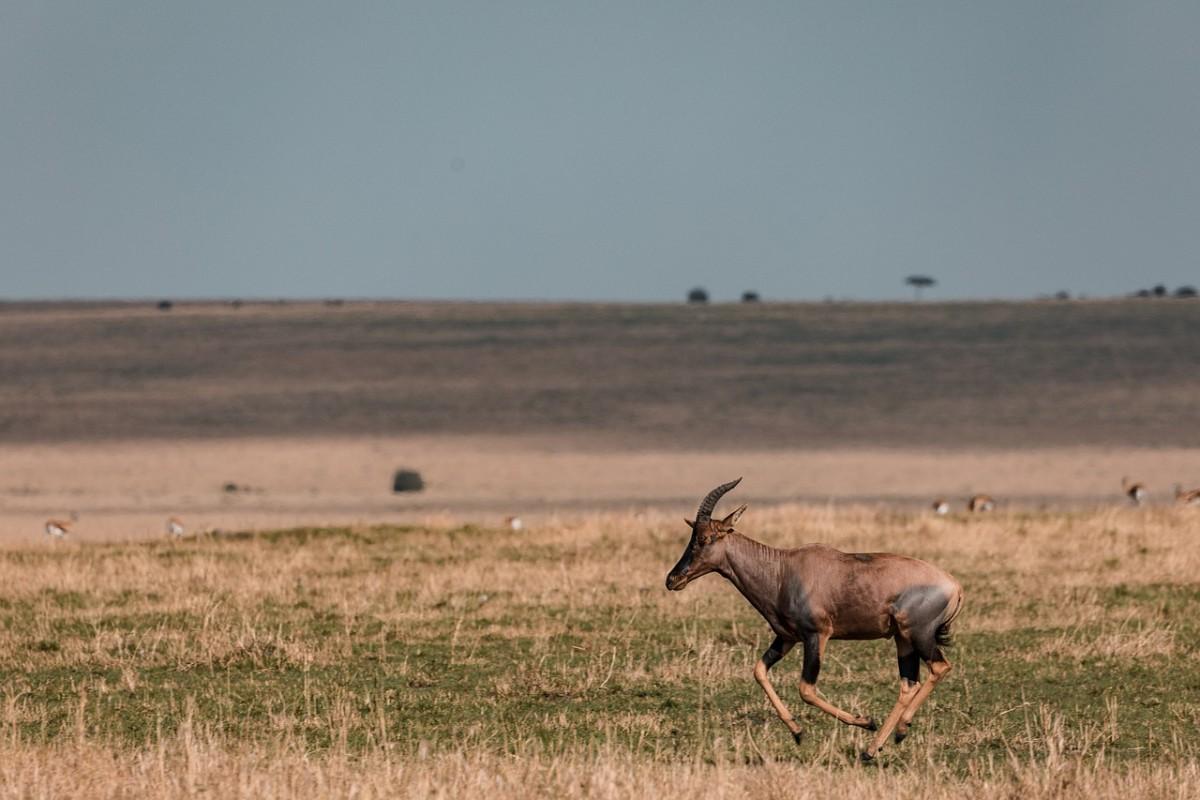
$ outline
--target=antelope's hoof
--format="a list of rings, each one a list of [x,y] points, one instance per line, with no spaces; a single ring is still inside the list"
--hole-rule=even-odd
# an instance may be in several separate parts
[[[804,733],[801,729],[801,731],[796,731],[792,733],[793,738],[795,743],[798,745],[802,744]]]
[[[865,764],[873,762],[876,757],[867,751],[862,751],[860,754],[860,762]]]
[[[872,732],[877,731],[879,727],[877,722],[873,717],[869,717],[866,721],[865,725],[863,725],[864,729]]]
[[[899,744],[908,736],[908,731],[896,730],[893,735],[893,739],[895,744]]]

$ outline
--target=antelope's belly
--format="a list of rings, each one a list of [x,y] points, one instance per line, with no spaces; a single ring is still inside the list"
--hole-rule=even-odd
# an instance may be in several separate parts
[[[854,616],[850,618],[837,619],[830,638],[844,640],[866,640],[890,637],[894,633],[891,617],[887,614]]]

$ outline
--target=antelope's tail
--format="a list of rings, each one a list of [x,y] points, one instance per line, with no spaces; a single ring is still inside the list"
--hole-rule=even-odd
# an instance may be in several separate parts
[[[960,585],[954,598],[952,606],[948,606],[949,610],[945,618],[937,628],[935,634],[935,638],[936,644],[940,647],[949,647],[953,645],[953,639],[951,629],[951,625],[960,612],[963,604],[963,593]]]

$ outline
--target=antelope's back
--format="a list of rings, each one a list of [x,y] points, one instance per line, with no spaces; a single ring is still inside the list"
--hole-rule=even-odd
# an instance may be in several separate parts
[[[835,638],[883,638],[893,635],[897,616],[935,619],[940,623],[949,621],[957,612],[962,600],[962,587],[955,578],[937,566],[915,558],[891,553],[847,553],[822,545],[811,545],[794,551],[793,569],[798,569],[806,586],[806,604],[818,619],[823,615],[828,617]]]

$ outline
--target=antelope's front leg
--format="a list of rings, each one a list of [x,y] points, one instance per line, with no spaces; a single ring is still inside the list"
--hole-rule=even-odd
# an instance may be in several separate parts
[[[768,676],[768,672],[772,666],[784,657],[794,647],[794,643],[777,637],[754,668],[754,677],[764,691],[779,717],[787,726],[792,733],[794,740],[799,744],[803,735],[803,730],[795,720],[786,706],[778,696]]]
[[[806,636],[804,640],[804,657],[800,690],[802,699],[807,703],[836,718],[843,723],[873,731],[877,729],[877,725],[872,718],[851,714],[828,702],[817,693],[816,685],[825,645],[828,640],[828,634],[821,633]]]

